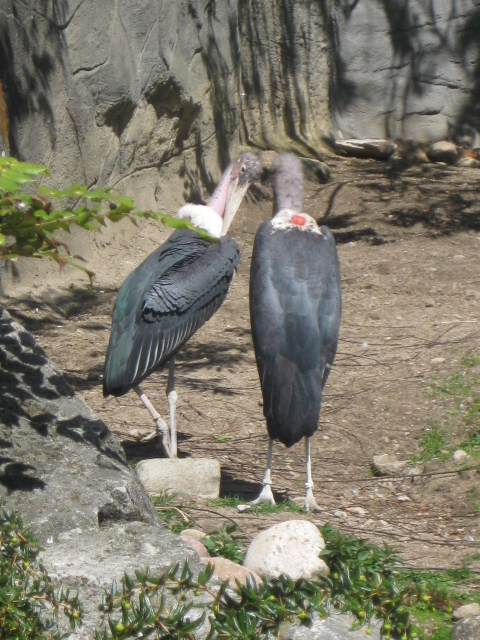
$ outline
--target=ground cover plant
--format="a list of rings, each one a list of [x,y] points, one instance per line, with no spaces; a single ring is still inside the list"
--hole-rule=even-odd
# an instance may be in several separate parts
[[[12,511],[0,509],[0,638],[20,640],[59,640],[58,619],[60,612],[67,616],[72,630],[80,624],[82,615],[82,605],[77,594],[70,594],[68,588],[54,588],[44,566],[39,558],[39,548],[31,532],[25,528],[19,515]]]

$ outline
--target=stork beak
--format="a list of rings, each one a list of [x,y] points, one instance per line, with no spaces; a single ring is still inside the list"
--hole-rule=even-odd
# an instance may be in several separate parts
[[[221,232],[221,236],[225,235],[230,227],[244,197],[249,187],[249,183],[245,181],[240,181],[240,176],[238,176],[232,180],[229,186],[223,219],[223,223]]]

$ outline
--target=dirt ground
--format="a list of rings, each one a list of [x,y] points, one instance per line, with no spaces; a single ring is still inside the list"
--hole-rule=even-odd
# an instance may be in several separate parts
[[[315,493],[323,512],[304,516],[320,523],[328,521],[341,530],[397,547],[411,567],[457,567],[466,562],[473,568],[480,569],[480,474],[474,458],[459,466],[452,459],[427,461],[422,475],[393,478],[373,477],[370,466],[374,454],[390,453],[405,461],[422,454],[424,438],[436,425],[444,431],[452,451],[480,427],[479,423],[466,425],[458,397],[434,393],[434,387],[464,369],[465,357],[480,356],[480,243],[479,170],[435,165],[333,158],[328,161],[333,180],[325,186],[311,178],[306,185],[305,211],[328,224],[335,234],[341,263],[344,310],[337,358],[325,392],[319,431],[312,440]],[[190,340],[177,359],[179,448],[181,456],[216,457],[222,465],[222,494],[250,499],[259,493],[266,457],[267,438],[262,412],[261,397],[249,327],[248,294],[249,265],[255,231],[262,220],[271,216],[271,189],[265,182],[244,202],[231,231],[241,248],[243,260],[223,308]],[[97,274],[93,292],[82,280],[67,273],[34,279],[30,286],[14,285],[0,301],[31,331],[50,357],[61,367],[75,390],[101,417],[122,442],[129,458],[140,459],[159,455],[152,444],[141,444],[141,436],[151,431],[153,423],[133,392],[119,399],[102,397],[102,369],[115,293],[126,274],[171,233],[150,222],[137,229],[124,225],[95,238],[98,249],[91,265]],[[278,499],[304,496],[304,450],[301,443],[289,450],[278,444],[274,448],[273,487]],[[208,532],[229,517],[247,537],[278,520],[299,516],[287,513],[268,515],[238,514],[235,509],[198,504],[194,519]],[[152,375],[142,386],[154,405],[165,413],[166,374],[162,372]]]

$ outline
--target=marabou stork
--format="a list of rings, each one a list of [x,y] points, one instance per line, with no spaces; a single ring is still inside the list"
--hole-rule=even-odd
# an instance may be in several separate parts
[[[244,153],[226,169],[218,186],[206,205],[185,204],[176,215],[220,239],[219,243],[209,242],[193,231],[186,229],[174,231],[167,241],[146,258],[126,279],[118,291],[114,307],[111,332],[104,369],[103,395],[123,396],[133,387],[156,423],[164,452],[172,458],[177,456],[176,412],[176,395],[174,383],[175,355],[188,339],[219,309],[225,299],[235,270],[240,261],[240,251],[234,240],[224,237],[248,188],[260,175],[260,162],[252,153]],[[170,434],[166,424],[141,390],[140,382],[169,362],[167,394],[170,417]]]
[[[310,438],[318,428],[323,388],[327,380],[337,349],[341,316],[341,288],[339,264],[334,239],[330,230],[325,226],[319,227],[312,217],[302,212],[303,194],[303,178],[300,160],[294,154],[282,154],[277,156],[272,166],[274,189],[274,217],[260,225],[255,238],[251,266],[250,289],[250,310],[253,342],[263,397],[263,404],[269,438],[267,466],[260,495],[254,503],[265,501],[275,503],[271,487],[271,467],[274,439],[289,447],[305,438],[306,462],[306,509],[318,510],[313,491],[310,451]]]

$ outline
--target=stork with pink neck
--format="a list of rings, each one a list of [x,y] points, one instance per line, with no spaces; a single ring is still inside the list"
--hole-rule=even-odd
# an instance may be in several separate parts
[[[225,237],[249,186],[260,177],[260,162],[254,154],[245,153],[228,166],[207,205],[187,204],[181,207],[177,215],[219,239],[219,243],[208,241],[192,230],[182,229],[174,231],[167,241],[146,258],[126,279],[118,291],[114,307],[110,339],[105,360],[103,387],[104,396],[121,396],[134,389],[156,423],[156,431],[149,437],[159,436],[164,453],[171,458],[177,458],[177,442],[175,374],[175,356],[192,335],[219,309],[225,299],[235,270],[240,261],[240,252],[235,240]],[[140,384],[156,370],[169,365],[167,392],[170,420],[169,427],[142,391]]]

